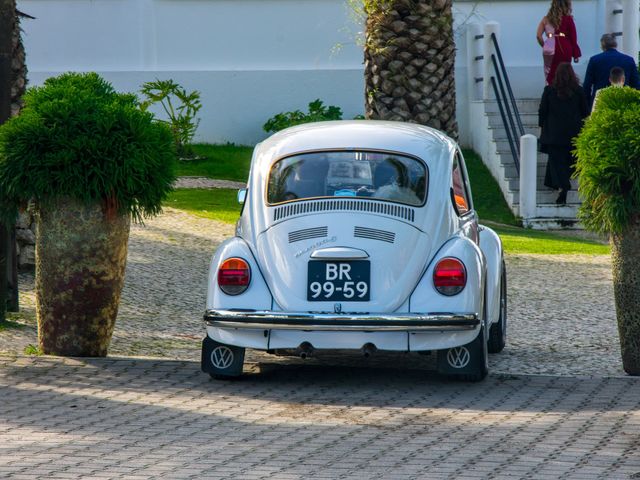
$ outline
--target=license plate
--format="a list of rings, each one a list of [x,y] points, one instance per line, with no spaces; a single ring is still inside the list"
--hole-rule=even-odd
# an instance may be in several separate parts
[[[370,261],[366,260],[356,261],[309,261],[308,266],[308,278],[307,301],[370,301]]]

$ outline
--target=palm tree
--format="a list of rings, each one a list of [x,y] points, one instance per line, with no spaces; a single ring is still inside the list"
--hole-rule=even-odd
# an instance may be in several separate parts
[[[444,131],[453,138],[457,138],[458,130],[455,115],[455,93],[454,74],[455,46],[453,32],[452,0],[364,0],[364,9],[367,16],[365,38],[365,109],[367,118],[413,122],[430,126]]]

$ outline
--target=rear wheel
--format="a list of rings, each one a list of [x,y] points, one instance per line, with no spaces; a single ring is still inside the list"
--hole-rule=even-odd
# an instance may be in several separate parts
[[[485,331],[485,327],[483,324],[477,337],[471,342],[465,345],[438,351],[438,372],[447,375],[453,379],[463,381],[477,382],[482,380],[488,375],[488,356],[487,343]]]
[[[502,267],[500,287],[500,293],[499,320],[491,325],[489,333],[488,350],[491,353],[498,353],[502,351],[506,345],[507,329],[507,283],[505,263],[503,259],[502,263]]]
[[[242,373],[244,359],[245,349],[241,347],[223,344],[214,340],[207,336],[204,339],[202,345],[201,368],[203,372],[208,373],[212,378],[221,379],[231,379],[239,377]]]

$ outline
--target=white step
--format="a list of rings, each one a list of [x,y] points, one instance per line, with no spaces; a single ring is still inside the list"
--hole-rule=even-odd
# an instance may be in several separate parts
[[[496,178],[510,207],[517,214],[519,210],[519,177],[515,165],[507,135],[496,101],[485,101],[484,105],[486,122],[488,126],[492,145],[488,152],[496,152],[495,165],[490,169]],[[578,208],[581,202],[577,190],[577,182],[572,180],[572,188],[567,197],[567,204],[561,206],[554,204],[560,192],[551,190],[544,186],[544,178],[546,166],[548,159],[546,154],[537,153],[537,201],[536,218],[527,220],[528,226],[535,228],[575,228],[578,224],[576,217]],[[539,99],[523,98],[516,101],[522,124],[526,133],[539,136],[538,115]],[[519,135],[514,140],[514,147],[519,148]]]
[[[533,113],[520,113],[520,120],[525,128],[530,127],[538,127],[538,112]],[[499,127],[504,126],[502,122],[502,118],[499,113],[486,113],[487,117],[489,120],[489,127]],[[514,123],[517,129],[518,124],[514,119]]]
[[[537,113],[539,108],[540,103],[540,99],[516,99],[516,105],[520,113]],[[494,100],[485,101],[485,112],[490,113],[499,113],[499,108],[498,103]],[[509,108],[511,108],[511,103],[509,103]]]

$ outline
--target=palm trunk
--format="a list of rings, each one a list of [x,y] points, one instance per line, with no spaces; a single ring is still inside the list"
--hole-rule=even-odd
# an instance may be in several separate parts
[[[636,216],[623,233],[611,235],[612,266],[615,302],[623,365],[625,372],[630,375],[640,375],[640,239],[640,216]]]
[[[14,30],[15,18],[15,0],[0,0],[0,125],[9,119],[11,112],[12,56],[12,34]],[[8,235],[6,226],[0,222],[0,321],[4,321],[6,308],[7,288],[9,246],[7,240]]]
[[[452,0],[376,0],[367,3],[366,39],[365,44],[365,101],[366,118],[412,122],[430,126],[444,131],[455,140],[459,136],[455,114],[455,91],[454,72],[455,50],[453,31]]]
[[[100,206],[86,207],[75,201],[66,199],[41,208],[37,215],[36,258],[36,305],[39,343],[42,353],[69,356],[106,356],[115,324],[124,277],[130,221],[127,215],[106,216]]]
[[[15,14],[12,31],[12,60],[11,67],[12,73],[11,96],[11,115],[14,116],[19,113],[23,103],[22,98],[26,90],[27,84],[27,67],[25,59],[25,51],[21,36],[20,17],[21,15],[27,18],[34,18],[27,15],[18,13],[15,9],[15,1],[13,1]]]

